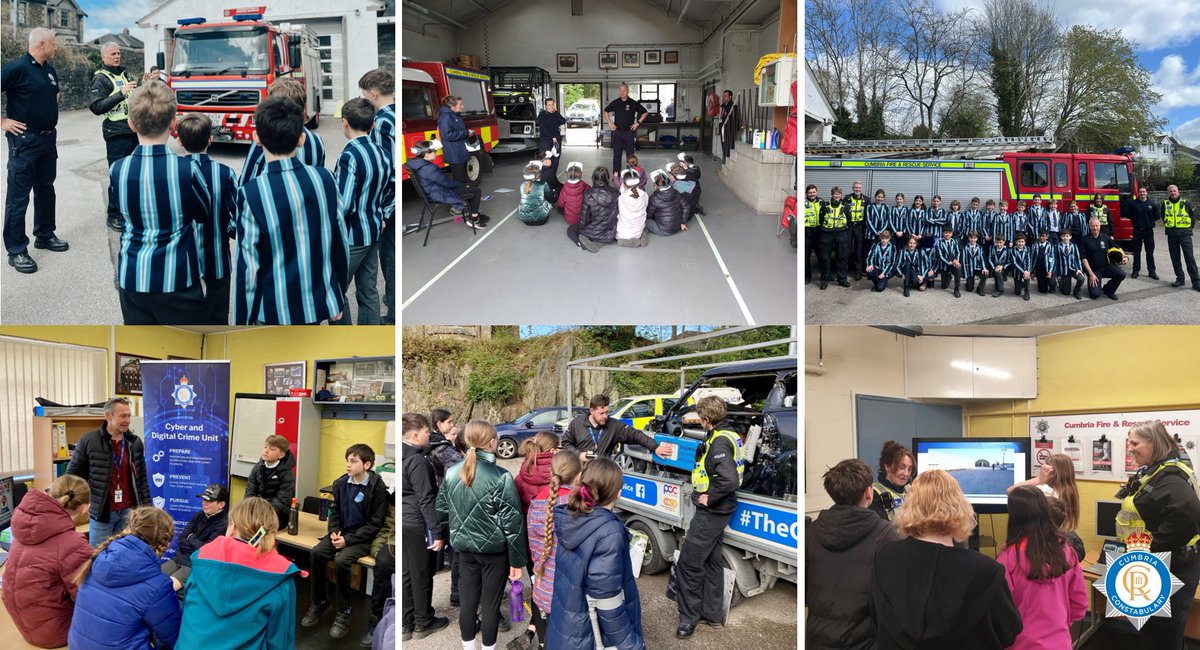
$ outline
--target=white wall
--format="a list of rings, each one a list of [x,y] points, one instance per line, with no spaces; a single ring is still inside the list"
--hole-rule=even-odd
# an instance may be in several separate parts
[[[755,67],[762,56],[778,51],[777,45],[779,33],[779,13],[759,28],[736,27],[726,32],[721,68],[721,88],[728,88],[736,92],[754,86],[753,76]]]
[[[444,62],[450,60],[459,53],[456,45],[457,33],[453,28],[439,25],[425,25],[423,35],[406,27],[401,29],[402,48],[401,56],[416,61],[433,61]],[[404,12],[402,19],[405,25],[415,25],[419,27],[420,21],[409,22],[412,12]]]

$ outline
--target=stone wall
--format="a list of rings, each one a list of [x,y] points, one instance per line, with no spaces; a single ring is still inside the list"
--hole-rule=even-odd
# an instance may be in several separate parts
[[[727,187],[759,214],[779,214],[790,191],[796,183],[796,157],[784,154],[779,150],[755,149],[749,145],[737,142],[728,162],[718,169],[718,174]]]
[[[60,41],[56,55],[52,63],[58,74],[60,91],[59,112],[85,109],[89,103],[89,91],[94,74],[101,64],[99,47],[73,43],[67,44]],[[0,34],[0,39],[3,43],[0,49],[0,65],[23,55],[27,52],[28,30],[15,30],[9,25],[4,25]],[[144,52],[140,50],[122,48],[122,63],[128,69],[138,74],[144,69]],[[4,94],[0,108],[7,110],[7,96]]]

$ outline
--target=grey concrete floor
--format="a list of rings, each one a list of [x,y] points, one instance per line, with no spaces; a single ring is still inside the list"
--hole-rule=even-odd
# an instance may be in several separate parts
[[[923,292],[912,291],[909,298],[903,297],[900,278],[892,278],[885,293],[872,293],[869,281],[854,282],[852,276],[850,289],[840,287],[833,281],[825,291],[819,291],[815,254],[813,261],[814,281],[805,286],[805,322],[809,324],[861,324],[940,325],[963,324],[1002,325],[1040,324],[1053,325],[1168,324],[1194,324],[1200,321],[1200,292],[1192,290],[1189,277],[1182,288],[1170,287],[1175,278],[1167,251],[1165,237],[1160,230],[1156,235],[1155,262],[1159,281],[1146,277],[1145,259],[1139,279],[1131,279],[1131,262],[1123,267],[1128,275],[1117,292],[1118,300],[1114,302],[1103,296],[1095,300],[1089,299],[1086,284],[1080,300],[1058,294],[1039,294],[1034,283],[1029,303],[1012,294],[1012,279],[1005,280],[1006,295],[992,298],[993,282],[989,280],[985,297],[966,292],[964,281],[961,298],[955,300],[950,289],[931,288]],[[933,286],[940,287],[940,278]]]
[[[29,253],[39,265],[38,272],[28,275],[18,273],[6,264],[0,270],[0,322],[7,324],[121,324],[122,320],[115,280],[116,257],[119,249],[119,235],[105,226],[108,180],[105,146],[100,131],[100,118],[82,110],[61,113],[58,126],[58,162],[55,186],[57,235],[72,246],[68,252],[54,253],[29,247]],[[326,167],[332,170],[346,142],[339,120],[324,115],[318,131],[324,141],[326,152]],[[209,153],[213,159],[231,167],[239,175],[248,149],[246,145],[214,144]],[[33,217],[32,200],[26,218],[27,234],[32,237]],[[2,152],[5,179],[7,174],[8,148],[5,141]],[[352,315],[358,313],[352,285],[349,295]],[[184,153],[178,142],[172,140],[171,149],[177,153]],[[383,282],[381,273],[378,285],[382,304]]]
[[[723,185],[713,160],[697,154],[702,171],[702,203],[708,215],[694,218],[687,231],[668,238],[653,237],[643,250],[608,246],[596,254],[586,253],[569,242],[561,211],[555,209],[545,226],[526,226],[515,217],[521,169],[531,153],[497,156],[495,170],[483,177],[481,211],[492,217],[491,226],[475,235],[462,223],[446,222],[433,227],[427,247],[422,246],[424,231],[403,237],[401,299],[405,324],[442,324],[449,314],[463,321],[493,323],[600,324],[618,322],[792,323],[797,308],[796,253],[784,237],[776,238],[778,215],[755,215]],[[561,178],[569,161],[582,161],[588,179],[596,165],[612,166],[611,150],[585,146],[565,146],[559,170]],[[638,153],[644,169],[660,168],[675,157],[676,151],[645,150]],[[422,207],[418,196],[402,187],[404,223],[416,224]],[[567,143],[594,141],[593,128],[567,129]],[[706,229],[745,305],[743,310],[706,237]]]
[[[648,648],[723,649],[733,647],[754,648],[758,650],[783,650],[797,648],[798,617],[798,591],[796,585],[781,581],[772,590],[742,602],[731,610],[726,628],[716,630],[701,624],[692,638],[682,642],[674,636],[679,617],[676,604],[665,597],[667,576],[665,572],[654,576],[643,574],[637,579],[643,619],[643,630]],[[449,606],[450,586],[450,573],[448,569],[434,576],[433,605],[437,616],[450,617],[450,626],[424,639],[403,642],[405,650],[461,649],[461,639],[457,619],[460,610]],[[514,623],[510,632],[498,634],[497,648],[504,648],[509,641],[522,635],[525,629],[525,623]],[[500,460],[499,464],[513,473],[518,472],[522,458]],[[523,575],[526,594],[531,593],[527,575]],[[507,604],[503,604],[502,613],[508,615]],[[482,642],[477,634],[477,644]]]

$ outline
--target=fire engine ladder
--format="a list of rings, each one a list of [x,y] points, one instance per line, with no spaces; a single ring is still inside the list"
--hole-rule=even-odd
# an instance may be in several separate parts
[[[985,158],[998,157],[1006,152],[1030,150],[1053,150],[1057,148],[1052,135],[1042,136],[938,139],[895,139],[806,142],[804,146],[805,157],[835,157],[911,159],[928,158]]]

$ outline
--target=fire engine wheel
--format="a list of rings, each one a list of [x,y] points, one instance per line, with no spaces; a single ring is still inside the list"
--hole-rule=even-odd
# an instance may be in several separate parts
[[[472,154],[466,163],[467,183],[472,186],[478,186],[480,182],[482,174],[482,162],[477,154]]]
[[[653,575],[665,571],[669,566],[668,558],[674,554],[676,545],[674,539],[656,526],[650,525],[640,520],[634,520],[629,523],[629,528],[647,535],[648,542],[642,565],[642,573]]]

